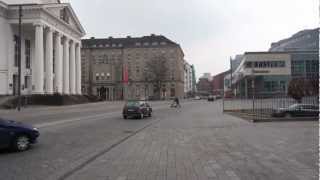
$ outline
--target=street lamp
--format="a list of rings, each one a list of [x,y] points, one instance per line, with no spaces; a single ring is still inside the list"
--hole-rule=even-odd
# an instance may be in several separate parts
[[[17,108],[19,112],[21,109],[21,46],[22,40],[21,42],[22,37],[21,39],[22,33],[22,5],[19,5],[19,25],[18,29],[19,33],[18,42],[18,52],[19,50],[18,55],[18,106]]]
[[[252,85],[251,83],[252,87],[252,107],[253,105],[252,109],[254,113],[255,111],[255,82],[254,69],[252,65],[251,75],[252,77]]]

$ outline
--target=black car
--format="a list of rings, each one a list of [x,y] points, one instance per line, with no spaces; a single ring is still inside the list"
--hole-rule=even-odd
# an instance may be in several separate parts
[[[214,101],[215,99],[215,97],[211,95],[208,97],[208,101]]]
[[[6,148],[10,148],[16,151],[24,151],[28,149],[29,149],[30,145],[36,143],[38,138],[40,134],[37,128],[35,128],[30,125],[25,124],[10,120],[5,120],[0,118],[0,149]]]
[[[318,117],[319,115],[319,107],[315,105],[305,104],[294,104],[286,108],[280,108],[274,111],[272,115],[274,117]]]
[[[130,117],[133,117],[141,119],[145,117],[151,117],[152,115],[152,109],[149,103],[148,103],[144,101],[127,101],[123,109],[123,118],[126,119]]]

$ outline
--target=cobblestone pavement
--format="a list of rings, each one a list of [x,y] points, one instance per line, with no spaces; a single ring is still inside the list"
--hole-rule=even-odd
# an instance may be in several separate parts
[[[158,121],[119,144],[105,153],[101,154],[89,163],[61,179],[84,180],[190,180],[263,180],[318,180],[318,122],[282,122],[253,124],[221,113],[221,102],[208,103],[200,100],[199,103],[185,106],[180,109],[171,109],[157,115]]]

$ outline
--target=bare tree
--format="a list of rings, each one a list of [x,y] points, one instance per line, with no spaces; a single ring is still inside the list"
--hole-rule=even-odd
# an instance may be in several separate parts
[[[299,79],[292,79],[289,84],[288,89],[288,95],[295,99],[298,103],[300,103],[302,102],[302,98],[306,96],[318,95],[318,91],[317,84],[318,81],[314,80],[314,83],[312,80],[301,78],[297,78]]]
[[[162,55],[160,55],[152,58],[148,61],[146,63],[146,68],[145,72],[146,78],[147,80],[153,83],[155,92],[156,92],[156,99],[160,99],[161,95],[161,90],[162,84],[166,81],[167,77],[168,67],[167,63],[168,61],[166,57]]]

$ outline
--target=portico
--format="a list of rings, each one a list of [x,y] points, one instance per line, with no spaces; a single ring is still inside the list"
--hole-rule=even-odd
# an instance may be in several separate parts
[[[22,42],[22,58],[21,62],[22,66],[22,73],[21,81],[23,85],[22,94],[52,94],[56,93],[70,95],[81,95],[81,37],[85,35],[82,27],[69,4],[62,4],[57,2],[56,4],[45,4],[27,5],[23,6],[23,12],[22,27],[23,31]],[[0,22],[5,21],[4,26],[0,25],[0,36],[4,38],[4,44],[0,44],[0,48],[6,46],[8,54],[6,59],[0,59],[0,62],[5,60],[5,63],[0,63],[0,82],[1,80],[1,70],[4,70],[3,76],[7,78],[7,83],[3,82],[7,87],[0,87],[0,94],[15,94],[15,76],[17,76],[17,66],[13,63],[16,59],[17,50],[15,47],[16,42],[12,41],[13,37],[17,37],[18,19],[18,6],[14,5],[8,5],[2,2],[4,8],[0,8],[0,11],[5,11],[5,16],[0,16]],[[23,62],[28,60],[30,61],[30,67]],[[26,76],[31,80],[28,84]],[[26,42],[30,44],[28,50]]]

